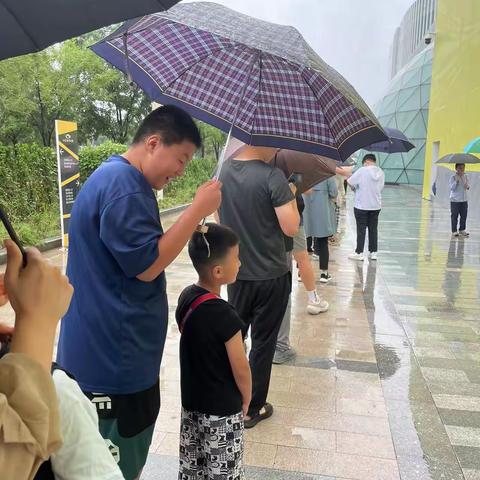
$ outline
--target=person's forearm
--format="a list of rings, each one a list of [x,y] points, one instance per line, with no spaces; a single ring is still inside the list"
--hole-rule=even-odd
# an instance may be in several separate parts
[[[145,271],[136,278],[146,282],[152,281],[160,275],[175,259],[180,253],[202,219],[192,204],[159,240],[158,244],[159,250],[159,256],[153,264]]]
[[[296,199],[293,199],[291,202],[291,206],[294,212],[295,216],[295,221],[297,224],[297,229],[300,224],[300,213],[299,213],[297,204]]]
[[[242,396],[242,403],[247,405],[250,403],[252,394],[252,378],[250,368],[247,360],[245,364],[244,368],[233,371],[234,378],[237,386]]]
[[[17,318],[15,324],[15,331],[11,342],[10,353],[21,353],[26,355],[37,362],[50,373],[53,355],[54,343],[56,328],[52,327],[52,331],[47,331],[43,330],[42,332],[34,331],[31,327],[31,319],[27,318]],[[49,322],[43,322],[45,326]]]

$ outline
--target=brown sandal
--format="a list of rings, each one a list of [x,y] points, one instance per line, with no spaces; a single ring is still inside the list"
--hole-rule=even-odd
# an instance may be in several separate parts
[[[273,407],[270,403],[265,403],[261,410],[254,415],[248,420],[244,420],[244,425],[246,429],[252,428],[257,425],[260,421],[267,419],[272,416],[273,412]]]

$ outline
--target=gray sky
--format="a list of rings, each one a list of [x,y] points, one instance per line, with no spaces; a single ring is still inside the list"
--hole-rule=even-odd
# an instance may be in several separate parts
[[[292,25],[297,28],[316,51],[324,60],[346,77],[371,106],[381,98],[387,86],[389,77],[389,53],[395,30],[400,23],[405,13],[414,0],[212,0],[240,12],[275,23]]]

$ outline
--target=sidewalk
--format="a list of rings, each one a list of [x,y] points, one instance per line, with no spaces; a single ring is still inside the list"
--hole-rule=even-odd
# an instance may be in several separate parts
[[[331,249],[331,272],[335,279],[326,286],[319,284],[319,291],[332,304],[328,313],[312,316],[305,313],[306,294],[302,285],[294,281],[292,308],[293,316],[291,340],[299,355],[293,363],[274,367],[269,399],[275,409],[274,416],[246,433],[247,480],[480,480],[480,303],[480,224],[470,223],[471,239],[451,239],[449,231],[449,212],[421,200],[420,191],[407,187],[387,187],[384,193],[384,205],[380,218],[379,261],[359,263],[347,259],[347,255],[353,250],[355,229],[350,195],[342,220],[346,232],[339,245]],[[178,441],[180,400],[178,350],[179,335],[173,317],[179,292],[197,278],[185,251],[167,271],[171,316],[161,375],[162,405],[150,454],[142,479],[153,480],[176,480],[178,473]],[[46,255],[61,266],[65,256],[58,249]],[[0,321],[12,322],[12,310],[7,307],[0,309]]]

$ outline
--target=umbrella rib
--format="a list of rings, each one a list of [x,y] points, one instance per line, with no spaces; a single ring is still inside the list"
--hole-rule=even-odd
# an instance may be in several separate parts
[[[5,9],[11,16],[15,21],[20,28],[29,39],[31,42],[35,47],[36,51],[38,51],[42,49],[40,46],[31,35],[24,27],[20,22],[18,18],[10,8],[3,2],[2,3],[2,4]]]

